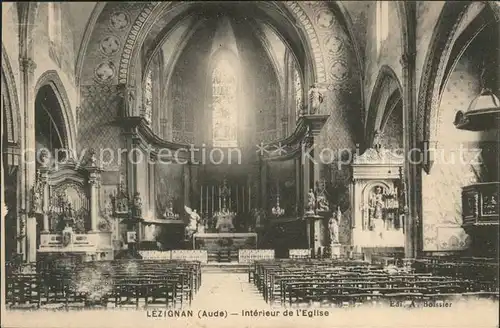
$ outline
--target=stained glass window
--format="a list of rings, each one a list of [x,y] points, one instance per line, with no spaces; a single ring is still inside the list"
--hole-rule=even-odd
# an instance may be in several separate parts
[[[152,70],[149,70],[148,75],[147,73],[146,79],[144,97],[144,117],[148,123],[149,124],[151,124],[152,112],[153,89],[152,76]]]
[[[232,66],[227,60],[222,59],[217,62],[212,74],[212,96],[213,118],[212,124],[213,136],[213,147],[237,147],[237,118],[236,114],[237,98],[237,79]]]
[[[302,95],[303,92],[302,87],[302,83],[300,74],[297,68],[295,66],[294,71],[294,79],[295,97],[296,109],[297,119],[300,115],[302,108],[302,104],[303,100]]]

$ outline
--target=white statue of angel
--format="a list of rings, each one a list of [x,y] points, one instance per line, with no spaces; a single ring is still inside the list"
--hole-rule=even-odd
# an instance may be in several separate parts
[[[195,208],[194,210],[187,206],[184,206],[185,210],[188,215],[190,215],[190,220],[188,226],[186,226],[186,230],[189,235],[192,235],[196,230],[197,232],[198,224],[200,223],[201,219],[200,215],[197,212]]]

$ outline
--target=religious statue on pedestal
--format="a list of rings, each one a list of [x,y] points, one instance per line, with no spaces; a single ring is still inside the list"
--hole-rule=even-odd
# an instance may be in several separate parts
[[[134,194],[133,204],[134,206],[134,216],[138,218],[142,217],[142,202],[139,191]]]
[[[369,199],[369,209],[370,227],[377,232],[379,232],[382,238],[382,234],[381,232],[384,225],[384,212],[385,204],[383,192],[381,186],[375,186],[374,190]]]
[[[316,208],[316,198],[314,193],[312,189],[311,188],[308,194],[308,201],[306,210],[306,214],[315,214]]]
[[[329,226],[330,240],[331,244],[338,244],[339,242],[339,225],[341,220],[342,214],[340,210],[340,206],[339,208],[338,206],[336,215],[332,215],[329,221]]]
[[[309,99],[309,114],[318,114],[320,110],[320,107],[324,100],[323,95],[320,88],[318,87],[316,83],[314,83],[311,87],[308,93]]]
[[[198,226],[200,222],[201,224],[201,218],[200,216],[194,208],[194,210],[187,206],[184,206],[186,212],[189,216],[189,222],[185,229],[187,239],[191,238],[194,233],[198,231]]]

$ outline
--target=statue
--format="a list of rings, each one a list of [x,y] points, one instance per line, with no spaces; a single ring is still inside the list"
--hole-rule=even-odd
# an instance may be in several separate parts
[[[137,217],[142,217],[142,202],[139,191],[134,194],[134,202],[133,200],[134,208],[134,216]]]
[[[187,238],[191,238],[194,233],[198,230],[198,224],[200,223],[201,219],[199,215],[196,210],[193,210],[187,206],[184,206],[186,213],[190,216],[189,219],[189,223],[186,227],[185,230]]]
[[[373,149],[374,149],[378,152],[382,149],[381,138],[381,134],[379,130],[375,131],[373,142]]]
[[[308,194],[308,203],[307,207],[306,214],[315,214],[316,206],[316,198],[312,189],[311,188]]]
[[[129,115],[133,115],[130,113],[133,113],[133,109],[135,98],[135,94],[133,89],[131,88],[130,88],[127,95],[128,97],[128,102],[127,104],[129,112]]]
[[[90,151],[89,164],[91,167],[95,167],[97,166],[97,162],[96,153],[94,149],[91,149]]]
[[[324,195],[318,195],[317,200],[317,209],[318,211],[327,212],[330,210],[328,201]]]
[[[342,215],[341,211],[339,206],[337,210],[336,216],[332,215],[329,221],[329,228],[330,238],[331,244],[335,244],[339,243],[339,226]]]
[[[370,196],[369,203],[369,208],[370,220],[371,226],[374,230],[379,231],[383,225],[384,213],[383,213],[385,208],[384,197],[382,191],[382,186],[376,186],[374,193]]]
[[[163,218],[177,218],[177,217],[173,211],[173,206],[171,201],[170,201],[168,206],[165,210],[164,215],[163,213]]]
[[[35,214],[39,214],[43,212],[43,184],[41,180],[41,174],[40,170],[37,170],[36,175],[36,179],[32,189],[32,212]]]
[[[72,230],[75,224],[75,220],[74,211],[72,207],[71,203],[68,202],[64,209],[64,214],[63,218],[64,224],[64,229],[70,229]]]
[[[320,89],[318,87],[316,83],[314,83],[311,87],[308,93],[309,97],[309,114],[315,114],[319,113],[319,110],[322,103],[324,99]]]

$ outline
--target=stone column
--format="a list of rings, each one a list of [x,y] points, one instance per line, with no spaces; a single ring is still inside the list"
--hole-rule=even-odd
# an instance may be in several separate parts
[[[22,152],[24,156],[21,161],[21,176],[20,207],[19,226],[22,227],[20,233],[25,235],[25,238],[21,238],[18,249],[19,253],[23,254],[23,260],[31,262],[36,261],[36,229],[35,235],[31,235],[33,230],[28,231],[26,228],[31,206],[30,192],[34,184],[36,169],[35,138],[35,101],[34,89],[35,85],[34,76],[34,72],[36,68],[36,63],[30,58],[24,57],[20,59],[21,72],[20,79],[22,92],[21,97],[23,109],[24,129],[24,141],[22,145]]]
[[[43,224],[42,228],[41,233],[46,234],[48,234],[50,228],[49,219],[48,215],[50,202],[49,195],[48,172],[48,167],[44,166],[43,165],[40,169],[40,182],[42,185],[43,194],[42,195],[42,206]]]
[[[98,169],[94,167],[89,169],[89,175],[90,197],[90,216],[91,228],[90,233],[98,233],[99,210],[98,212],[99,206],[99,199],[98,197],[99,193],[99,189],[100,173]]]
[[[418,238],[421,238],[418,233],[420,205],[419,197],[421,197],[421,167],[413,163],[418,163],[418,158],[412,158],[412,161],[405,160],[404,174],[404,178],[407,182],[407,194],[406,198],[408,202],[404,217],[405,245],[405,258],[412,258],[416,256],[418,247]],[[401,59],[403,70],[403,138],[405,154],[409,154],[409,150],[417,148],[417,132],[416,128],[417,116],[415,110],[415,78],[414,74],[415,68],[415,52],[410,53],[406,52]],[[412,151],[413,156],[419,155]]]
[[[268,170],[267,164],[265,161],[261,161],[260,164],[260,180],[261,184],[260,187],[260,191],[261,201],[260,199],[261,208],[265,210],[269,210],[265,207],[267,207],[267,168]]]
[[[184,205],[191,207],[191,165],[192,164],[188,163],[184,165],[183,166],[183,176],[184,196],[183,194],[184,201]]]

